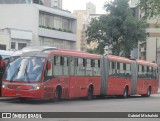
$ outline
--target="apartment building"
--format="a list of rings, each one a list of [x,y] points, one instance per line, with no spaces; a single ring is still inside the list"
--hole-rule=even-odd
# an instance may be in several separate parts
[[[1,32],[0,36],[4,36],[5,34],[9,34],[9,40],[4,39],[0,40],[0,44],[6,46],[6,49],[17,49],[21,48],[22,44],[19,43],[23,43],[24,46],[32,45],[41,45],[52,46],[65,49],[76,49],[76,27],[77,21],[76,16],[67,11],[54,8],[46,7],[47,6],[31,3],[23,4],[17,3],[19,4],[13,4],[9,3],[11,4],[0,4],[0,17],[1,15],[0,24],[0,28]],[[25,36],[23,35],[27,35],[27,37]],[[9,44],[8,42],[4,41],[9,41]]]
[[[158,49],[159,47],[160,49],[160,19],[158,18],[149,18],[151,19],[146,19],[147,23],[146,33],[147,35],[146,41],[142,42],[139,42],[138,47],[138,58],[141,59],[153,62],[157,62],[160,58],[159,59],[157,55]],[[140,18],[141,20],[144,15],[144,14],[140,9],[138,5],[139,1],[140,0],[130,0],[130,7],[133,9],[135,17],[139,18],[139,20]]]

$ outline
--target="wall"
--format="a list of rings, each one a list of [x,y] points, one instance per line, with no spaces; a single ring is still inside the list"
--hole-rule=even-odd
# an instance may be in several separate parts
[[[9,33],[4,32],[0,32],[0,44],[6,45],[6,50],[8,50],[10,46],[10,37]]]
[[[39,10],[31,4],[14,4],[10,5],[6,4],[0,4],[0,17],[1,15],[0,24],[0,29],[9,28],[13,28],[21,30],[27,30],[32,32],[33,34],[33,38],[32,45],[36,45],[39,44],[38,37],[38,32],[39,16],[38,14]]]

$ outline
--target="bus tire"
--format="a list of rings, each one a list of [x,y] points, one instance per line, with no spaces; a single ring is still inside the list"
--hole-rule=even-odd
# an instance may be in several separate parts
[[[55,94],[54,101],[57,102],[61,100],[61,96],[62,92],[61,87],[57,87],[55,91]]]
[[[147,91],[147,94],[143,94],[140,96],[145,97],[150,97],[151,93],[151,87],[149,87]]]
[[[21,97],[17,98],[21,101],[19,102],[25,102],[26,100],[26,98]]]
[[[124,99],[128,97],[128,87],[125,87],[124,91],[122,96]]]
[[[93,98],[93,87],[91,85],[88,90],[87,99],[90,100]]]
[[[149,87],[147,93],[147,95],[145,96],[150,97],[151,93],[151,87]]]

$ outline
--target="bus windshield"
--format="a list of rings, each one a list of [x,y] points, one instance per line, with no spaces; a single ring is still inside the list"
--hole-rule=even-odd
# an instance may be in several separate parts
[[[13,81],[17,81],[32,82],[36,82],[40,80],[41,78],[43,67],[45,62],[45,58],[35,57],[21,57],[17,59],[10,63],[9,64],[7,67],[4,78],[6,80],[8,80],[12,82]]]

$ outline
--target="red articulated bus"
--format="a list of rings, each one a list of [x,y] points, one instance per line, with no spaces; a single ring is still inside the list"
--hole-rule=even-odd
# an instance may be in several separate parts
[[[102,56],[78,51],[74,51],[59,49],[53,49],[55,50],[39,51],[32,51],[26,52],[21,54],[20,57],[9,63],[3,78],[2,87],[2,96],[6,96],[17,97],[22,100],[29,98],[40,99],[52,99],[56,100],[82,97],[86,97],[90,99],[94,96],[102,96],[111,95],[122,96],[125,98],[129,95],[139,94],[143,96],[150,96],[151,93],[157,93],[158,91],[157,64],[147,62],[138,60],[131,60],[126,58],[115,56]],[[145,75],[145,77],[141,77]]]
[[[148,62],[147,61],[137,60],[133,60],[121,57],[114,56],[110,55],[104,57],[102,66],[101,67],[103,73],[107,73],[106,74],[102,74],[101,87],[101,94],[108,95],[117,95],[122,96],[125,98],[130,95],[140,95],[149,97],[151,94],[155,94],[158,93],[158,86],[159,82],[158,73],[158,68],[157,64]]]

